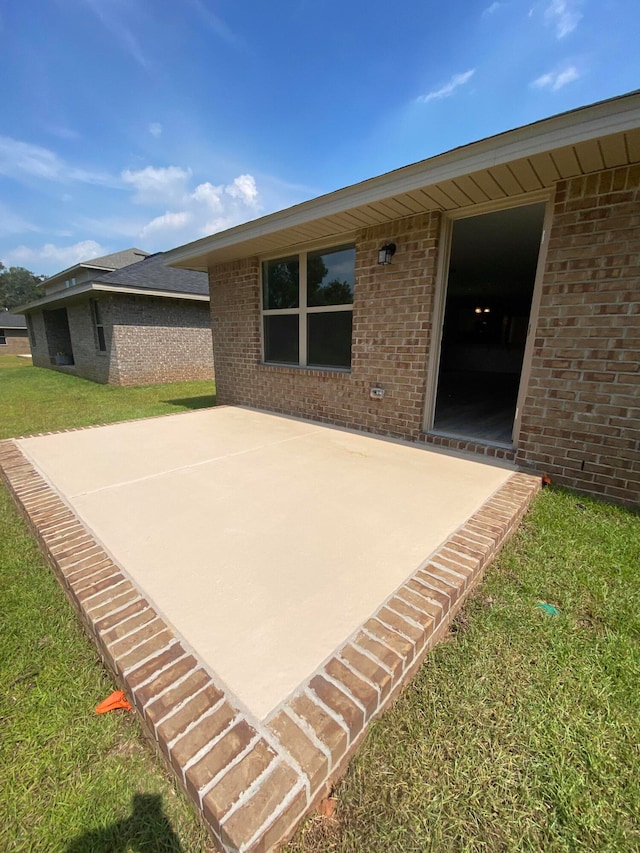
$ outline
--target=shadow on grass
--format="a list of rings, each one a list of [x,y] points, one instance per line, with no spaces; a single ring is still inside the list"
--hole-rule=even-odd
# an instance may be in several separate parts
[[[179,399],[171,399],[162,401],[162,402],[182,408],[187,409],[197,409],[213,407],[216,403],[216,394],[207,395],[197,396]]]
[[[183,848],[162,808],[162,795],[138,794],[133,797],[131,815],[125,819],[102,828],[89,831],[70,842],[65,849],[65,853],[125,853],[125,851],[134,851],[142,853],[183,853]]]

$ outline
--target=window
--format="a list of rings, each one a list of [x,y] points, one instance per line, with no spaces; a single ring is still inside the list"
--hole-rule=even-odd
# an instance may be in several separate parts
[[[30,344],[32,348],[36,346],[36,340],[35,329],[33,323],[32,317],[30,315],[26,315],[26,320]]]
[[[106,352],[106,343],[103,319],[102,317],[102,313],[99,302],[96,300],[91,300],[92,310],[92,314],[98,349],[100,352]]]
[[[264,261],[262,267],[263,322],[264,362],[291,364],[302,366],[350,368],[354,280],[355,274],[355,248],[351,245],[321,251],[305,252],[287,257]]]
[[[4,328],[0,328],[0,345],[6,345],[6,335],[5,330]]]

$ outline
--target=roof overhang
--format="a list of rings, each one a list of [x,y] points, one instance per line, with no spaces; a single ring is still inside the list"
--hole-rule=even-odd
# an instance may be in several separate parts
[[[364,228],[431,210],[447,211],[543,191],[552,187],[558,180],[640,162],[640,90],[626,95],[568,112],[467,145],[181,246],[167,253],[165,262],[174,267],[204,271],[215,264],[272,253],[317,241],[337,238]]]
[[[68,279],[70,274],[85,269],[96,270],[94,271],[110,273],[114,271],[114,267],[91,264],[91,262],[80,262],[45,279],[44,284],[48,286],[59,281],[63,282]]]
[[[209,302],[209,295],[198,294],[122,286],[111,286],[98,283],[91,282],[49,295],[15,309],[20,313],[28,313],[43,308],[50,308],[58,304],[71,304],[78,301],[82,301],[88,295],[100,293],[125,294],[166,298],[202,302]]]

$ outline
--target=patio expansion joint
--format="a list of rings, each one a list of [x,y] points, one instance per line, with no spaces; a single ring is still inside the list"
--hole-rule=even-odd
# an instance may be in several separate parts
[[[12,439],[18,452],[24,457],[25,464],[35,471],[43,481],[42,486],[47,489],[47,501],[54,500],[64,505],[73,521],[74,530],[81,530],[79,537],[83,544],[72,548],[73,555],[69,556],[66,549],[66,540],[63,536],[59,542],[56,538],[55,549],[48,544],[44,546],[48,556],[58,564],[65,560],[65,565],[74,570],[70,573],[67,568],[65,573],[69,581],[75,575],[88,570],[84,564],[86,558],[99,553],[103,559],[113,565],[115,570],[121,574],[123,581],[127,581],[134,589],[138,589],[137,582],[118,561],[95,531],[90,528],[77,514],[76,510],[56,488],[24,447],[18,443],[20,439]],[[208,674],[212,680],[229,698],[231,703],[256,727],[260,725],[259,721],[246,706],[204,660],[199,660],[199,664]],[[156,614],[175,635],[188,654],[198,657],[195,651],[184,636],[179,633],[166,614],[161,609],[156,607]],[[69,432],[78,432],[87,429],[91,430],[98,427],[88,427],[41,434],[49,436]],[[111,612],[114,614],[126,611],[130,602],[125,602]],[[29,522],[34,529],[38,528],[38,538],[42,539],[39,526],[30,515]],[[171,415],[162,415],[148,420],[162,419]],[[51,535],[56,536],[63,528],[57,528]],[[96,572],[105,567],[95,564]],[[140,478],[128,482],[135,482],[149,478]],[[144,600],[144,593],[140,592],[140,598]],[[92,609],[87,603],[84,609]],[[123,423],[134,423],[137,421],[127,421]],[[124,422],[105,426],[119,425]],[[28,437],[35,438],[40,437],[36,435]],[[86,492],[82,494],[91,494],[95,492]],[[64,547],[64,551],[59,550]]]
[[[260,452],[267,448],[273,447],[302,440],[315,433],[314,429],[303,434],[240,451],[213,456],[197,462],[186,464],[172,468],[164,469],[160,472],[120,481],[96,488],[86,490],[72,494],[71,498],[75,499],[112,491],[122,487],[155,480],[168,475],[198,469],[236,457],[245,456]],[[19,447],[25,456],[37,469],[37,464],[25,448]],[[65,506],[73,513],[73,507],[65,501]],[[47,480],[46,476],[40,471],[42,478]],[[30,436],[26,438],[36,438],[40,436]],[[74,433],[80,430],[69,430]]]
[[[252,832],[253,842],[283,816],[282,812],[305,790],[305,805],[308,798],[309,781],[298,764],[280,744],[273,732],[240,707],[235,697],[218,687],[208,670],[183,647],[181,640],[148,603],[135,584],[95,538],[13,439],[0,441],[0,476],[36,537],[72,605],[79,613],[85,628],[98,647],[102,658],[128,693],[146,731],[158,743],[165,760],[177,743],[186,738],[202,723],[210,719],[225,705],[235,708],[230,724],[215,737],[207,740],[181,768],[183,786],[200,812],[203,798],[236,771],[236,789],[227,791],[231,802],[205,820],[218,846],[225,850],[249,850],[250,846],[236,825],[233,838],[220,828],[239,810],[251,811],[251,800],[256,799],[278,767],[288,767],[290,775],[285,784],[280,778],[281,800]],[[188,769],[212,754],[213,747],[240,721],[253,733],[248,745],[233,759],[224,765],[195,800],[184,783]],[[160,743],[158,730],[209,689],[213,689],[220,698],[203,713],[198,715],[170,741]],[[236,770],[250,761],[255,746],[266,743],[273,758],[268,771],[261,771],[255,780]],[[163,637],[159,647],[124,669],[120,663],[122,659],[153,643],[159,637]],[[90,595],[92,577],[101,577],[105,567],[110,567],[110,587]],[[207,682],[192,692],[180,693],[198,672]],[[153,704],[168,702],[168,707],[154,720]],[[157,621],[153,635],[140,639],[140,633]],[[66,530],[72,531],[74,547],[67,548]],[[124,648],[120,655],[111,652],[117,643]],[[302,812],[298,807],[294,819]]]
[[[515,472],[469,519],[457,528],[298,688],[261,721],[249,714],[179,636],[30,461],[15,440],[0,441],[0,475],[37,538],[61,584],[105,662],[128,694],[143,726],[203,818],[219,850],[249,853],[274,849],[290,836],[302,816],[330,789],[364,736],[368,722],[389,706],[416,671],[428,650],[438,641],[491,560],[519,522],[540,485],[538,478]]]

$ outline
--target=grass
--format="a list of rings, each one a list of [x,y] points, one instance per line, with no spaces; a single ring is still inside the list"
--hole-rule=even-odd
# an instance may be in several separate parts
[[[0,593],[2,604],[0,620],[0,716],[2,731],[0,742],[0,848],[4,851],[62,851],[68,848],[89,853],[107,853],[114,850],[190,851],[207,850],[207,839],[190,808],[143,737],[133,714],[122,711],[99,716],[94,713],[94,705],[111,693],[115,686],[103,668],[93,647],[4,489],[0,490]],[[150,846],[142,847],[142,841],[151,838]],[[122,836],[126,824],[128,839]]]
[[[310,818],[287,850],[291,853],[332,852],[408,853],[412,851],[573,851],[577,850],[624,851],[640,850],[640,751],[638,735],[640,716],[640,518],[634,513],[552,489],[541,493],[523,526],[489,571],[487,579],[454,624],[450,639],[431,653],[416,679],[390,712],[372,726],[366,740],[335,793],[338,801],[335,819]],[[541,600],[556,606],[560,615],[549,618],[537,605]]]
[[[0,438],[16,436],[166,414],[215,405],[215,390],[213,381],[200,381],[126,388],[98,384],[70,375],[32,366],[27,363],[27,368],[22,364],[15,368],[8,367],[0,372],[0,388],[3,410],[0,426]],[[7,359],[15,358],[11,356],[0,356],[0,365]]]
[[[211,842],[186,801],[143,736],[133,713],[123,711],[97,716],[93,707],[115,688],[44,559],[4,488],[0,488],[0,777],[0,849],[4,851],[72,851],[87,853],[139,850],[171,853],[213,850]],[[139,388],[110,388],[28,365],[6,366],[11,357],[1,357],[0,386],[3,403],[0,437],[67,428],[198,408],[215,402],[213,382],[198,382]]]
[[[640,520],[637,514],[549,488],[540,495],[522,528],[489,571],[485,582],[458,617],[448,641],[431,653],[417,678],[388,713],[373,726],[338,789],[336,818],[309,818],[288,847],[289,853],[411,853],[421,851],[640,850],[640,754],[637,735],[640,716]],[[202,853],[213,849],[192,811],[141,734],[133,714],[121,712],[97,717],[92,710],[114,687],[6,492],[0,489],[0,774],[0,850],[109,853],[113,850]],[[21,364],[0,374],[3,403],[2,435],[23,434],[196,408],[213,402],[211,382],[119,390]],[[557,606],[560,616],[548,617],[536,605],[541,600]]]
[[[32,363],[30,358],[22,358],[17,355],[8,355],[2,354],[0,357],[0,369],[7,368],[13,368],[31,366]]]

